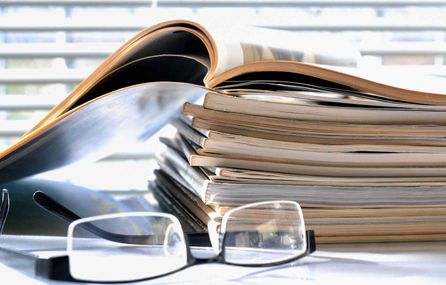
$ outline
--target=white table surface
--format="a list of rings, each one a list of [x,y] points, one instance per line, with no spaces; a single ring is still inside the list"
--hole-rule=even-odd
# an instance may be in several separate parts
[[[251,268],[217,264],[208,264],[193,266],[177,273],[165,277],[138,283],[139,284],[343,284],[400,284],[446,284],[446,242],[414,243],[416,242],[406,243],[347,244],[339,245],[320,245],[315,253],[293,263],[275,267],[257,268]],[[33,270],[33,262],[18,255],[0,250],[0,284],[71,284],[67,282],[57,282],[35,277]]]

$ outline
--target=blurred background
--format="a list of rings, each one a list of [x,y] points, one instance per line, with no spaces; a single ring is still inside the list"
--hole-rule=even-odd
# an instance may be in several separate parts
[[[392,1],[380,0],[366,1],[362,0],[276,1],[187,0],[183,1],[165,0],[156,1],[140,0],[0,0],[0,148],[4,149],[15,141],[38,121],[77,84],[91,72],[108,55],[137,32],[165,18],[217,19],[223,22],[236,22],[292,31],[297,33],[332,34],[357,46],[363,56],[361,64],[396,69],[413,69],[429,74],[446,77],[446,0],[398,0]],[[143,191],[147,189],[147,181],[151,176],[151,169],[155,168],[154,154],[159,147],[157,136],[135,149],[126,149],[93,164],[78,166],[71,166],[70,170],[59,170],[43,174],[42,177],[49,177],[106,191]]]

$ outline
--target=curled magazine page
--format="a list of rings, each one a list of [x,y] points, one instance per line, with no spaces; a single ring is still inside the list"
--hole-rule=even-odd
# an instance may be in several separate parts
[[[80,161],[95,161],[125,147],[132,143],[145,140],[166,124],[169,119],[179,110],[185,101],[197,99],[206,92],[205,88],[189,84],[166,82],[158,82],[133,85],[106,94],[77,107],[54,120],[39,132],[25,137],[18,143],[5,150],[0,159],[0,181],[4,182],[57,168]]]
[[[247,27],[244,32],[243,37],[240,43],[244,54],[244,64],[260,61],[285,61],[302,62],[327,65],[346,66],[356,66],[361,55],[357,49],[351,44],[343,41],[338,38],[327,36],[302,34],[285,31],[275,30],[265,28]]]
[[[304,34],[298,34],[291,32],[244,25],[227,24],[223,25],[210,22],[203,25],[211,36],[217,48],[217,59],[216,68],[208,74],[207,79],[211,78],[238,66],[255,62],[272,61],[285,61],[310,63],[327,65],[346,66],[356,66],[361,56],[358,50],[351,44],[330,36],[315,36]]]

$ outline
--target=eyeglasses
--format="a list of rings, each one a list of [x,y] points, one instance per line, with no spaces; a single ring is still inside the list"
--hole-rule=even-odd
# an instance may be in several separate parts
[[[55,279],[97,282],[124,282],[150,279],[167,275],[197,264],[214,262],[244,266],[266,266],[277,265],[296,260],[315,251],[315,243],[314,232],[305,230],[302,211],[298,203],[291,201],[269,201],[245,205],[228,211],[221,220],[218,247],[211,257],[199,257],[192,255],[189,243],[189,236],[184,234],[179,220],[174,216],[166,213],[150,212],[137,212],[110,214],[85,218],[81,218],[41,192],[37,192],[34,196],[35,201],[47,210],[71,222],[68,229],[67,240],[67,256],[60,256],[50,259],[41,260],[36,264],[37,274]]]

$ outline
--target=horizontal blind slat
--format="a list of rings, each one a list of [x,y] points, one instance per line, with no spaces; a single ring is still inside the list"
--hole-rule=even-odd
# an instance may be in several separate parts
[[[321,20],[307,21],[303,23],[290,24],[258,25],[264,27],[284,30],[293,31],[328,31],[335,32],[358,31],[418,31],[446,31],[446,22],[426,22],[428,23],[416,22],[393,21],[387,20],[366,20],[360,21],[357,20],[353,21],[329,20],[331,21]]]
[[[0,46],[0,57],[17,58],[52,57],[95,57],[102,58],[108,56],[119,47],[121,43],[104,44],[88,43],[42,43],[18,43],[11,43],[9,44],[4,44]],[[382,43],[372,43],[366,42],[358,44],[358,49],[362,54],[369,55],[446,55],[446,42],[414,42],[408,43],[404,42]]]
[[[413,6],[441,6],[446,4],[445,0],[381,0],[368,1],[364,0],[287,0],[267,1],[257,0],[169,0],[161,0],[156,2],[158,7],[188,7],[192,8],[203,7],[224,7],[228,6],[235,7],[250,7],[254,6],[267,7],[295,7],[299,6],[310,7],[323,7],[327,6],[334,7],[338,6],[357,7],[374,7],[379,6],[390,7]],[[2,5],[7,6],[46,6],[50,5],[55,6],[124,6],[128,7],[152,5],[152,1],[148,0],[14,0],[2,0]]]
[[[35,125],[36,121],[28,120],[0,120],[0,138],[1,136],[12,137],[18,137],[25,133],[28,130],[34,125]]]
[[[397,21],[385,19],[342,20],[338,19],[329,20],[325,19],[305,19],[300,21],[271,24],[268,24],[259,22],[251,24],[269,28],[296,31],[442,31],[446,31],[446,21],[436,21],[432,20],[426,21]],[[133,21],[106,23],[72,20],[32,23],[7,21],[2,19],[0,22],[0,31],[9,32],[53,32],[57,31],[76,32],[101,31],[104,32],[136,32],[154,24],[150,22]]]
[[[44,95],[37,94],[33,95],[0,95],[0,111],[5,110],[13,111],[28,110],[49,110],[62,100],[63,98],[62,96],[48,95]]]
[[[95,43],[8,43],[0,45],[0,57],[77,57],[103,57],[108,55],[117,49],[121,43],[111,43],[107,44]]]
[[[414,42],[406,43],[408,42],[378,43],[372,43],[366,42],[358,44],[358,48],[363,55],[446,55],[446,42],[433,42]]]
[[[1,3],[2,6],[15,6],[13,7],[22,6],[73,6],[77,7],[81,6],[85,7],[98,6],[116,6],[133,7],[150,6],[152,1],[148,0],[2,0]]]
[[[63,69],[6,69],[0,69],[0,83],[29,84],[61,83],[77,83],[84,79],[91,71],[89,70]]]

